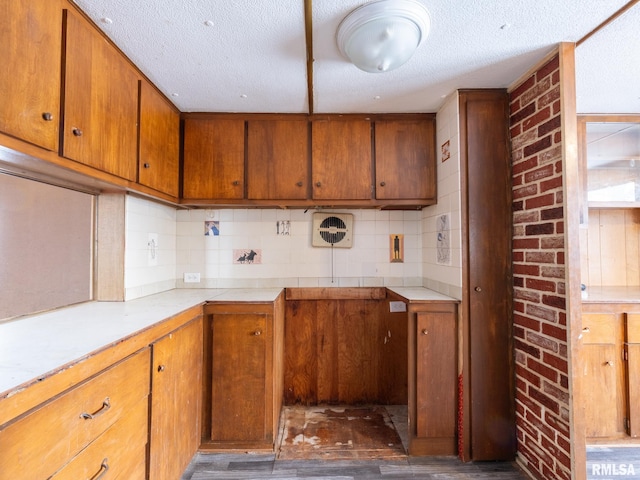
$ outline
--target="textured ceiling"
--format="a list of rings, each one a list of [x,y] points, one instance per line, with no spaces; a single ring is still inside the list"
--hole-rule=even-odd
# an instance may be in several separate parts
[[[431,31],[428,38],[409,62],[397,70],[376,74],[362,72],[341,56],[336,45],[335,32],[341,20],[365,0],[312,0],[313,43],[312,98],[313,113],[433,112],[438,110],[447,95],[459,88],[508,87],[561,42],[576,42],[626,4],[628,0],[420,0],[431,13]],[[182,111],[309,113],[304,0],[74,0],[77,4]],[[577,48],[577,72],[592,83],[578,81],[579,111],[594,111],[589,98],[597,91],[599,112],[610,111],[601,81],[596,87],[594,71],[601,73],[601,56],[611,57],[612,48],[622,50],[620,40],[613,47],[605,45],[611,32],[624,28],[623,38],[638,37],[640,30],[629,25],[639,25],[637,7]],[[637,56],[640,47],[636,38],[635,51],[630,47],[627,59],[617,65],[616,70],[639,64]],[[631,109],[630,96],[616,99]],[[636,91],[633,97],[637,105],[640,92]]]

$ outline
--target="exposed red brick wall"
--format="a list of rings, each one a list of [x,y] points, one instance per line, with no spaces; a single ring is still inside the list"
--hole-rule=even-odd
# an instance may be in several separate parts
[[[519,461],[539,479],[570,479],[570,461],[569,404],[567,349],[567,321],[565,288],[563,186],[559,57],[556,56],[513,90],[510,96],[510,127],[512,146],[514,226],[513,250],[514,292],[514,337],[516,368],[516,402],[518,453]]]

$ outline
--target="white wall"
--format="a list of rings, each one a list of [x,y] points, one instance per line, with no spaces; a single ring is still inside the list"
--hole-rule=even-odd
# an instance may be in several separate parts
[[[461,234],[461,200],[460,155],[458,92],[456,91],[448,97],[436,116],[437,179],[438,204],[422,209],[422,242],[423,254],[422,273],[424,286],[458,299],[462,299]],[[450,229],[449,234],[450,256],[450,264],[439,263],[437,257],[437,222],[439,215],[449,214]],[[450,158],[443,162],[441,146],[449,141]]]

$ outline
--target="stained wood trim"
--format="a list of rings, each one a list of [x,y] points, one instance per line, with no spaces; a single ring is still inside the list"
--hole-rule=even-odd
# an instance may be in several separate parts
[[[350,299],[386,299],[386,288],[380,287],[365,288],[361,287],[312,287],[310,288],[287,288],[285,295],[286,300],[307,300]]]
[[[306,61],[307,77],[308,114],[312,114],[314,110],[313,105],[314,98],[313,81],[313,65],[314,61],[313,48],[313,41],[312,0],[305,0],[304,4],[305,24],[305,36],[307,57]]]
[[[570,417],[571,469],[573,478],[586,478],[586,430],[584,409],[579,408],[585,395],[583,383],[583,365],[580,356],[582,321],[581,296],[580,219],[580,206],[581,182],[578,159],[578,145],[575,72],[575,44],[565,42],[560,44],[559,51],[562,152],[564,179],[565,256],[566,280],[567,336],[569,344],[569,367]]]
[[[580,39],[576,42],[575,47],[579,46],[587,40],[596,33],[614,21],[619,17],[625,13],[631,8],[639,2],[640,0],[631,0],[612,15],[601,23],[595,28]]]

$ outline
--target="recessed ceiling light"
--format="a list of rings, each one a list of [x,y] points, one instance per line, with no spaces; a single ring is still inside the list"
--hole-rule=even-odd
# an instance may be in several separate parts
[[[173,97],[178,97],[179,95],[180,94],[175,92],[171,94]]]
[[[107,17],[102,17],[101,20],[102,23],[107,24],[112,24],[113,22],[111,18]]]
[[[506,23],[500,26],[501,31],[502,30],[507,30],[511,28],[511,24],[507,23]]]
[[[210,27],[214,26],[214,22],[211,20],[206,20],[203,24],[207,26]]]
[[[246,94],[241,94],[240,97],[244,99],[248,97],[247,96]]]

